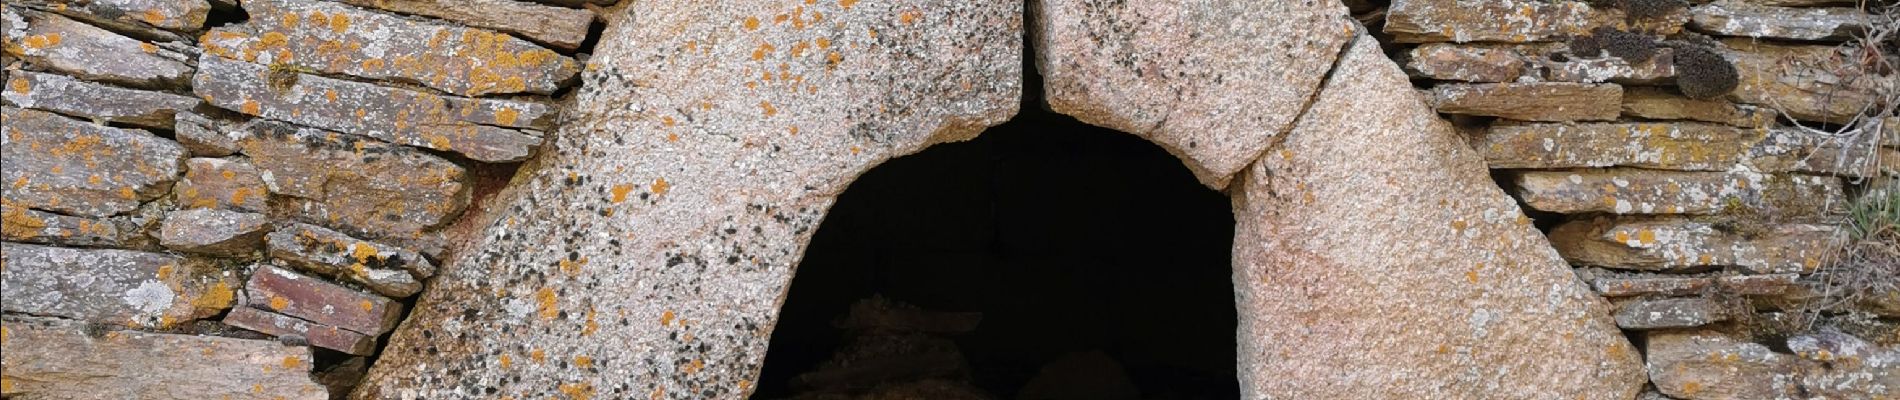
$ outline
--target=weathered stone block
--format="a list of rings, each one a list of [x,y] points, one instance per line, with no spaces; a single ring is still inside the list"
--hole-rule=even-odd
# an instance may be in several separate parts
[[[268,211],[268,190],[259,170],[248,162],[209,158],[191,158],[186,163],[186,173],[175,189],[174,196],[180,206],[190,208],[214,208],[256,212]]]
[[[1760,142],[1765,132],[1759,129],[1744,129],[1721,125],[1685,122],[1617,123],[1526,123],[1499,121],[1472,140],[1472,147],[1485,157],[1492,168],[1519,168],[1542,169],[1625,166],[1675,170],[1724,171],[1732,168],[1748,149]]]
[[[1817,332],[1806,333],[1787,339],[1788,348],[1807,362],[1803,363],[1800,382],[1804,394],[1818,398],[1879,398],[1900,392],[1900,346],[1890,345],[1884,347],[1830,328],[1825,328]]]
[[[1796,119],[1834,123],[1845,123],[1876,102],[1878,87],[1897,84],[1860,68],[1856,63],[1837,62],[1850,56],[1837,53],[1835,46],[1770,44],[1746,39],[1728,39],[1721,42],[1731,50],[1723,55],[1735,65],[1740,75],[1739,86],[1727,95],[1733,100],[1779,110]]]
[[[208,208],[196,208],[170,212],[165,217],[159,231],[159,243],[167,248],[181,252],[230,257],[242,256],[258,249],[271,228],[269,218],[261,214],[240,212]]]
[[[1883,174],[1900,175],[1900,149],[1877,146],[1871,138],[1858,139],[1835,136],[1822,132],[1810,132],[1791,127],[1778,127],[1770,130],[1767,138],[1747,152],[1746,163],[1754,170],[1773,173],[1793,172],[1828,175],[1867,177]]]
[[[1663,89],[1651,87],[1626,87],[1623,97],[1623,116],[1656,120],[1687,120],[1726,124],[1737,127],[1762,128],[1774,124],[1776,115],[1773,111],[1752,105],[1738,104],[1722,99],[1697,100]]]
[[[1620,276],[1601,277],[1593,280],[1593,287],[1601,295],[1612,297],[1622,297],[1642,295],[1684,295],[1696,293],[1710,286],[1713,281],[1709,278],[1665,275],[1626,275]],[[1560,239],[1554,236],[1550,239],[1555,241]]]
[[[354,135],[334,133],[266,120],[255,120],[240,128],[239,144],[243,151],[263,173],[270,192],[290,197],[275,199],[277,208],[310,221],[319,221],[355,234],[371,233],[367,236],[414,238],[422,232],[449,222],[465,208],[469,201],[466,170],[448,160],[413,149],[389,144]]]
[[[63,248],[11,243],[0,244],[0,258],[6,267],[0,270],[0,290],[5,294],[4,311],[70,318],[108,324],[160,328],[215,315],[232,305],[236,280],[210,265],[167,254],[124,250]]]
[[[545,128],[550,126],[553,108],[537,102],[450,97],[272,69],[262,65],[207,55],[200,59],[199,72],[194,81],[194,91],[211,104],[251,115],[366,136],[401,144],[460,153],[478,161],[503,162],[523,160],[533,153],[543,140],[534,131],[509,128]]]
[[[1521,172],[1515,180],[1519,196],[1531,207],[1539,210],[1562,213],[1665,214],[1712,214],[1747,211],[1764,215],[1777,215],[1785,217],[1806,217],[1836,214],[1842,210],[1845,202],[1840,179],[1834,177],[1764,174],[1748,172],[1681,172],[1621,168],[1585,170]]]
[[[1559,253],[1572,263],[1620,269],[1656,271],[1678,271],[1737,266],[1759,273],[1812,272],[1820,267],[1832,244],[1844,231],[1833,225],[1791,224],[1763,224],[1757,227],[1731,223],[1701,221],[1676,217],[1653,218],[1595,218],[1570,221],[1553,229],[1549,237]]]
[[[117,225],[106,220],[64,215],[40,211],[14,205],[4,200],[0,200],[0,237],[4,241],[61,245],[66,246],[118,246],[125,242]]]
[[[5,107],[0,112],[0,136],[4,137],[0,155],[5,161],[0,170],[5,185],[4,198],[16,205],[87,217],[103,217],[134,210],[142,202],[164,194],[178,177],[186,151],[179,145],[141,130],[112,128],[79,121],[47,112]]]
[[[511,0],[342,0],[347,3],[359,6],[379,8],[400,13],[436,17],[474,27],[513,33],[533,41],[564,50],[574,50],[584,41],[594,17],[593,13],[579,8],[553,7]],[[613,0],[599,0],[603,4],[611,4]]]
[[[1384,31],[1403,43],[1440,42],[1510,42],[1515,43],[1556,40],[1571,36],[1583,35],[1600,26],[1615,26],[1626,20],[1622,11],[1611,9],[1594,9],[1582,1],[1553,2],[1532,0],[1506,0],[1471,2],[1456,0],[1394,0],[1388,12]],[[1665,33],[1674,33],[1687,17],[1686,12],[1662,18],[1658,24]]]
[[[1545,80],[1555,82],[1599,83],[1608,82],[1636,85],[1650,85],[1672,83],[1678,72],[1675,63],[1671,62],[1675,53],[1673,49],[1665,48],[1656,49],[1656,55],[1647,60],[1636,62],[1613,56],[1579,55],[1571,51],[1567,43],[1531,44],[1520,45],[1521,49],[1534,50],[1537,57],[1532,59],[1533,64],[1542,67]],[[1565,56],[1561,60],[1552,55],[1561,53]]]
[[[216,28],[204,35],[202,44],[207,53],[231,59],[375,79],[412,82],[461,96],[519,93],[551,94],[580,70],[575,60],[507,34],[430,21],[417,21],[329,1],[303,0],[250,0],[242,4],[251,17],[246,23]],[[457,3],[456,9],[471,9],[478,5]],[[582,33],[592,14],[574,9],[589,18],[582,21]],[[410,4],[416,1],[379,2],[375,4]]]
[[[230,127],[229,123],[194,113],[177,113],[173,121],[174,138],[194,156],[201,157],[222,157],[234,154],[238,151],[236,140],[225,133]]]
[[[1620,86],[1609,84],[1552,83],[1447,84],[1441,84],[1432,88],[1432,106],[1442,113],[1491,116],[1528,121],[1584,121],[1615,120],[1620,113],[1622,90]]]
[[[1755,5],[1745,1],[1729,0],[1720,0],[1695,7],[1691,13],[1693,26],[1700,31],[1729,36],[1742,36],[1754,38],[1803,40],[1845,40],[1867,30],[1873,21],[1872,17],[1864,11],[1849,7],[1819,8],[1798,8]]]
[[[1451,80],[1471,82],[1514,82],[1527,74],[1528,63],[1524,56],[1512,48],[1497,46],[1472,46],[1443,43],[1427,43],[1413,49],[1407,53],[1405,65],[1409,73],[1414,76],[1440,80]]]
[[[306,342],[313,346],[331,349],[354,355],[374,355],[376,341],[374,337],[335,327],[313,323],[285,315],[250,307],[238,307],[232,309],[221,321],[228,325],[280,337],[293,336],[302,338]]]
[[[38,109],[105,122],[121,123],[149,128],[172,129],[174,122],[174,114],[191,110],[202,102],[195,98],[160,92],[128,89],[88,82],[60,75],[23,71],[8,71],[6,87],[0,90],[0,98],[8,104],[24,108]]]
[[[1775,273],[1777,274],[1727,276],[1715,279],[1716,283],[1724,293],[1749,296],[1776,295],[1784,293],[1792,289],[1798,282],[1801,274],[1795,273]],[[1826,246],[1832,243],[1814,243],[1818,246]],[[1826,254],[1823,250],[1815,253]]]
[[[91,21],[115,30],[124,25],[136,25],[181,32],[191,32],[203,28],[211,10],[211,4],[205,0],[99,0],[75,1],[49,0],[53,10],[72,17],[88,16]]]
[[[266,397],[297,400],[328,400],[328,392],[312,380],[309,373],[315,359],[308,348],[287,346],[275,341],[238,339],[225,337],[110,330],[101,332],[83,323],[9,316],[0,326],[5,338],[0,344],[6,355],[0,362],[1,393],[11,398],[200,400],[205,399],[249,399]]]
[[[403,306],[385,297],[361,292],[316,278],[275,267],[260,265],[253,273],[245,288],[249,306],[276,312],[310,321],[371,335],[378,335],[394,328]]]
[[[1658,390],[1671,397],[1683,399],[1762,399],[1799,398],[1796,358],[1774,352],[1764,345],[1742,341],[1722,333],[1706,330],[1660,330],[1648,332],[1646,352],[1649,375]]]
[[[0,31],[0,39],[4,39],[5,45],[0,47],[7,54],[47,68],[83,79],[146,88],[182,86],[193,70],[181,62],[159,55],[161,49],[156,45],[127,37],[54,14],[5,6],[0,13],[8,26]]]
[[[363,285],[381,294],[398,298],[413,295],[422,288],[418,279],[429,275],[409,271],[407,267],[433,272],[433,266],[413,252],[391,246],[367,242],[330,230],[307,224],[291,224],[269,235],[269,254],[274,258],[285,261],[300,269],[327,276],[334,276]]]
[[[1624,305],[1615,316],[1618,326],[1625,329],[1645,330],[1650,329],[1681,328],[1701,326],[1728,319],[1725,311],[1719,303],[1704,298],[1671,298],[1667,299],[1644,300]]]

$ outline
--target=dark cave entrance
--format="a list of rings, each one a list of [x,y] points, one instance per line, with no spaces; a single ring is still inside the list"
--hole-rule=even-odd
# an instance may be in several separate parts
[[[813,237],[795,276],[771,340],[755,399],[966,398],[1025,399],[1237,399],[1235,345],[1236,319],[1230,255],[1234,221],[1227,196],[1201,186],[1177,158],[1143,139],[1044,111],[1032,97],[1017,117],[969,142],[944,144],[888,162],[866,173],[843,193]]]

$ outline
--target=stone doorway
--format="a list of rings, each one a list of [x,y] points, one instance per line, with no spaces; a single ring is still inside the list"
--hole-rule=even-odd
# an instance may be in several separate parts
[[[1018,116],[971,141],[941,145],[876,166],[846,189],[812,238],[774,329],[755,399],[895,395],[951,398],[979,392],[994,398],[1056,399],[1237,398],[1234,291],[1230,266],[1234,221],[1227,196],[1201,185],[1178,159],[1146,140],[1042,110],[1033,94]]]

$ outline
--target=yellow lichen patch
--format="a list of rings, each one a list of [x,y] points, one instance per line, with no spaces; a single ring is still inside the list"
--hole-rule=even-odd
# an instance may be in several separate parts
[[[16,93],[25,94],[31,91],[31,84],[24,78],[23,78],[17,76],[10,79],[7,86],[9,90]]]
[[[770,43],[765,43],[756,48],[751,57],[755,61],[760,61],[776,49]]]
[[[287,369],[291,369],[298,368],[302,364],[302,360],[295,356],[287,356],[282,361],[282,366]]]
[[[235,293],[228,283],[220,281],[206,290],[203,294],[191,300],[192,307],[200,309],[221,309],[230,307],[233,303],[235,299]]]
[[[1478,283],[1478,275],[1477,271],[1473,270],[1466,272],[1466,278],[1468,282],[1474,284]]]
[[[620,184],[615,186],[611,189],[612,195],[612,203],[620,203],[625,201],[629,192],[633,189],[631,184]]]
[[[348,30],[350,23],[348,17],[342,14],[336,14],[331,16],[329,23],[331,30],[336,33],[343,33]]]
[[[656,178],[655,182],[651,185],[650,190],[654,195],[663,195],[669,190],[671,185],[663,178]]]
[[[675,314],[670,310],[665,310],[662,314],[660,319],[660,323],[664,326],[671,326],[671,325],[675,318]]]
[[[849,8],[855,5],[859,0],[840,0],[840,5],[845,8]]]
[[[677,134],[673,133],[668,133],[667,137],[667,141],[670,142],[676,142],[679,140],[679,136]]]
[[[596,311],[590,308],[585,317],[585,321],[581,333],[582,336],[590,336],[598,330],[599,326],[596,320]]]
[[[159,47],[153,44],[145,42],[141,42],[139,45],[141,49],[144,53],[150,54],[154,54],[159,51]]]
[[[591,368],[593,365],[593,360],[591,357],[584,355],[578,355],[580,356],[575,356],[573,360],[574,364],[577,368]]]
[[[917,19],[921,17],[921,11],[911,11],[905,12],[899,15],[899,21],[904,24],[910,24],[914,23]]]
[[[537,363],[545,363],[545,352],[541,349],[537,348],[530,351],[530,356],[531,360]]]
[[[519,117],[519,112],[513,109],[504,107],[495,113],[495,122],[500,125],[510,126],[514,125]]]
[[[260,106],[258,102],[254,100],[245,100],[240,107],[240,111],[246,114],[253,115],[258,115],[261,111]]]
[[[760,21],[755,17],[747,16],[743,22],[743,26],[746,30],[750,31],[758,29],[760,25]]]
[[[268,305],[274,310],[282,310],[290,306],[289,300],[281,296],[271,296],[268,300]]]
[[[1654,231],[1649,229],[1643,229],[1638,232],[1638,240],[1641,244],[1646,245],[1654,244],[1656,240]]]
[[[837,68],[842,61],[842,56],[839,52],[834,51],[827,53],[827,69],[833,69]]]
[[[335,103],[338,98],[338,94],[334,90],[326,89],[324,95],[327,102],[331,103]]]
[[[777,108],[768,101],[762,101],[760,105],[763,115],[767,117],[771,117],[777,113]]]
[[[150,25],[158,26],[162,24],[166,21],[166,17],[157,10],[147,10],[141,14],[141,20]]]
[[[386,65],[385,61],[379,58],[372,58],[361,62],[361,68],[367,71],[373,71],[382,69]]]
[[[535,295],[538,313],[543,320],[551,320],[555,318],[559,315],[559,311],[556,306],[557,297],[555,291],[549,287],[543,287],[537,291]]]
[[[512,356],[505,354],[499,356],[499,364],[502,368],[506,368],[511,367],[512,363]]]
[[[375,304],[368,300],[363,300],[359,302],[359,306],[363,311],[368,312],[372,312],[375,308]]]

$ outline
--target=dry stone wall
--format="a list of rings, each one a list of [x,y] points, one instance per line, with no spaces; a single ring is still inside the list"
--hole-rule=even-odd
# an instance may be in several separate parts
[[[3,38],[0,137],[4,150],[0,282],[4,297],[0,396],[28,398],[338,398],[355,385],[443,258],[456,244],[444,233],[485,193],[480,174],[503,175],[544,149],[544,135],[558,119],[557,97],[573,87],[596,14],[577,4],[546,4],[509,0],[458,1],[188,0],[26,0],[0,7]]]

